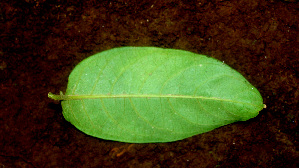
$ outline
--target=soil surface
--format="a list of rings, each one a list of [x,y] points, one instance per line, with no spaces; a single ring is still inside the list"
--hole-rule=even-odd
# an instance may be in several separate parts
[[[286,1],[280,0],[234,0],[230,1],[212,0],[181,1],[177,0],[121,0],[111,1],[83,0],[1,0],[0,19],[0,133],[0,167],[36,167],[143,167],[147,168],[176,167],[298,167],[298,102],[299,98],[298,83],[299,57],[298,50],[299,43],[298,28],[298,2],[291,0]],[[238,71],[259,90],[268,108],[262,110],[258,116],[245,122],[239,122],[224,126],[209,132],[171,143],[131,144],[105,140],[92,137],[81,132],[63,118],[60,102],[52,100],[47,97],[48,92],[58,93],[66,89],[69,74],[76,65],[85,58],[102,51],[121,46],[152,46],[181,49],[207,55],[219,59]]]

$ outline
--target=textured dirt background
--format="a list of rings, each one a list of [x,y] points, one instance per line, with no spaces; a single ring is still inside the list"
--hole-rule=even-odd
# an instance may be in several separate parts
[[[115,1],[77,0],[1,0],[0,19],[0,132],[0,167],[144,167],[282,167],[298,167],[298,102],[299,98],[298,83],[299,56],[298,51],[298,3],[294,0],[285,1],[281,0],[234,0],[230,1],[212,0],[183,1],[175,0],[121,0]],[[63,119],[60,103],[50,100],[47,96],[48,92],[59,93],[60,89],[65,92],[68,76],[75,65],[92,54],[120,46],[153,46],[182,49],[211,56],[223,61],[244,75],[261,93],[267,106],[257,117],[245,122],[234,123],[203,134],[172,143],[136,144],[129,144],[98,139],[85,135]]]

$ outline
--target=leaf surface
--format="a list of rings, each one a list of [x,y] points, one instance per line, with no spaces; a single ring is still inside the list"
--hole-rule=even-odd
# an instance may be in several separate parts
[[[218,127],[238,121],[244,121],[257,116],[259,111],[264,107],[262,98],[258,90],[253,86],[239,73],[225,64],[213,58],[177,49],[165,49],[153,47],[121,47],[98,53],[80,62],[70,74],[67,89],[65,95],[54,95],[49,92],[49,97],[62,101],[63,114],[66,120],[85,133],[103,139],[134,143],[167,142],[179,140],[212,130]]]

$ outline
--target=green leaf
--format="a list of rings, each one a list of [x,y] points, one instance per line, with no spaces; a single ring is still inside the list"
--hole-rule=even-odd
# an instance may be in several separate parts
[[[212,130],[218,127],[238,121],[244,121],[257,116],[259,111],[264,107],[262,98],[258,90],[247,81],[242,75],[225,64],[215,59],[186,51],[173,49],[165,49],[153,47],[120,47],[96,54],[80,62],[70,74],[66,94],[55,95],[49,92],[49,97],[61,101],[64,118],[80,130],[89,135],[103,139],[134,143],[167,142],[179,140]]]

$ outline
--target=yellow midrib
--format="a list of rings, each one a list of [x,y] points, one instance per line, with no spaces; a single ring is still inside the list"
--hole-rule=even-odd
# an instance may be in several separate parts
[[[194,96],[188,95],[178,95],[168,94],[164,95],[152,94],[122,94],[112,95],[106,94],[88,95],[65,95],[61,93],[58,95],[52,94],[51,92],[47,95],[51,98],[55,100],[70,100],[89,99],[108,98],[173,98],[192,99],[203,99],[218,100],[227,101],[231,101],[233,100],[219,98],[215,97]]]
[[[60,95],[57,95],[53,94],[50,92],[47,96],[55,100],[72,100],[91,99],[98,99],[107,98],[105,99],[114,98],[169,98],[188,99],[200,99],[209,100],[222,101],[238,103],[244,104],[248,104],[249,103],[239,102],[235,100],[213,97],[195,96],[187,95],[177,95],[169,94],[165,95],[149,94],[123,94],[111,95],[107,94],[89,95],[64,95],[61,91]],[[255,106],[257,106],[253,104],[251,104],[249,105]]]

